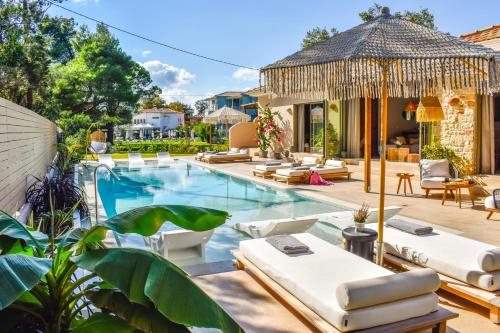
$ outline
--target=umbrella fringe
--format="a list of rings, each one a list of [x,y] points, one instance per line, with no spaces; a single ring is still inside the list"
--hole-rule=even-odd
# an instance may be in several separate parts
[[[462,58],[437,58],[393,59],[379,59],[367,58],[345,59],[339,61],[294,67],[266,68],[261,71],[262,76],[261,83],[266,93],[273,93],[280,97],[286,97],[324,99],[340,99],[344,100],[364,97],[381,98],[381,89],[382,73],[381,68],[384,62],[388,65],[388,92],[390,97],[417,98],[415,97],[434,95],[440,90],[447,91],[471,88],[478,94],[483,95],[500,91],[500,64],[493,58],[489,59],[474,57]]]

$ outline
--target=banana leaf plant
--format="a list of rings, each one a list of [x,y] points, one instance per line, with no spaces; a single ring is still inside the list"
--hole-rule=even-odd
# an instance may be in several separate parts
[[[146,250],[135,248],[108,248],[102,243],[108,231],[120,234],[135,234],[150,236],[156,233],[164,222],[168,221],[188,230],[199,231],[210,230],[224,223],[228,216],[227,212],[203,208],[175,205],[163,205],[138,208],[116,216],[87,229],[75,228],[57,238],[52,238],[40,232],[31,230],[4,212],[0,211],[0,324],[0,332],[45,332],[49,333],[128,332],[189,332],[188,327],[217,328],[224,332],[243,332],[231,317],[188,277],[183,270],[167,260]]]

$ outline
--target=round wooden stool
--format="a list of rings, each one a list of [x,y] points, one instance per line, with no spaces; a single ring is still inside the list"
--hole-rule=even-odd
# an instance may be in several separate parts
[[[404,194],[406,197],[407,192],[406,187],[407,181],[408,183],[411,194],[413,194],[413,191],[411,183],[411,177],[413,177],[415,175],[411,173],[398,173],[396,174],[399,178],[399,182],[398,185],[397,194],[399,194],[399,193],[402,181],[403,183]]]

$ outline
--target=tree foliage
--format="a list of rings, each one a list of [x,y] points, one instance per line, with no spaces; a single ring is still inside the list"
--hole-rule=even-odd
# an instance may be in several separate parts
[[[395,17],[403,19],[432,29],[436,29],[434,22],[434,17],[427,8],[425,8],[418,11],[410,11],[406,10],[403,12],[396,12],[392,14]],[[365,11],[359,13],[360,18],[365,22],[373,19],[378,16],[383,6],[376,3]]]
[[[197,114],[201,115],[205,114],[206,111],[208,111],[209,105],[209,103],[205,100],[200,100],[196,101],[194,106],[197,112]]]
[[[331,28],[329,31],[325,28],[316,27],[306,32],[306,35],[303,40],[301,45],[303,49],[313,45],[321,41],[327,40],[328,39],[337,34],[338,34],[338,32],[336,28]]]

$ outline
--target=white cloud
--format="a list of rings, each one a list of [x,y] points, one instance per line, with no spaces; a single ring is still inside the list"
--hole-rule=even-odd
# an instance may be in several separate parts
[[[195,101],[209,97],[214,95],[211,93],[206,93],[202,95],[194,95],[190,94],[187,90],[180,88],[170,88],[166,89],[162,88],[162,92],[161,97],[169,103],[172,102],[176,102],[176,101],[191,105],[194,108]]]
[[[246,68],[240,68],[233,72],[233,78],[237,80],[244,81],[255,81],[259,79],[259,71]]]
[[[151,54],[153,52],[150,50],[143,50],[141,53],[143,57],[145,57]]]
[[[145,62],[141,65],[149,71],[154,84],[157,85],[163,89],[173,88],[189,84],[194,81],[196,76],[185,69],[176,67],[165,63],[163,63],[158,60],[153,60]]]

